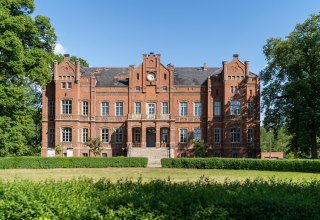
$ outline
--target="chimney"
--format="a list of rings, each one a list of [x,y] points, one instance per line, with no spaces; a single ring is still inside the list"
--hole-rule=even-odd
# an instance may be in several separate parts
[[[75,68],[76,79],[75,79],[77,83],[80,79],[80,61],[78,60],[76,60],[75,65],[76,63]]]
[[[70,54],[64,54],[64,60],[62,61],[69,61],[70,59]]]
[[[203,70],[207,70],[207,64],[206,61],[203,65]]]
[[[56,60],[54,60],[53,67],[53,73],[54,81],[58,80],[58,61]]]
[[[222,71],[224,79],[225,80],[227,80],[227,61],[223,61],[222,63],[223,67],[223,71]]]
[[[250,72],[250,61],[245,61],[245,75],[248,76]]]
[[[233,60],[238,60],[239,58],[239,54],[233,54]]]

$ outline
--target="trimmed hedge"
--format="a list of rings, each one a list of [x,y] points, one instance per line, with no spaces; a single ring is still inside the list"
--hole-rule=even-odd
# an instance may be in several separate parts
[[[118,167],[146,167],[148,162],[148,158],[132,157],[115,157],[111,158],[91,157],[4,157],[0,159],[0,169],[38,169],[61,168],[95,168]]]
[[[0,180],[0,191],[1,195],[0,206],[0,219],[98,219],[156,219],[160,220],[181,219],[218,219],[222,220],[239,219],[247,220],[280,219],[300,220],[305,219],[320,219],[320,181],[314,181],[299,183],[288,180],[282,181],[274,179],[264,180],[260,179],[241,182],[230,182],[218,183],[207,178],[203,178],[196,182],[186,182],[176,183],[168,181],[154,180],[150,182],[123,180],[113,183],[105,179],[95,180],[82,178],[65,181],[58,181],[48,180],[39,182],[21,181],[4,182]]]
[[[257,170],[280,171],[307,172],[318,173],[320,172],[320,160],[294,159],[296,160],[272,160],[250,159],[221,158],[177,158],[173,159],[169,158],[165,158],[161,160],[162,167],[167,168],[183,168],[206,169],[227,169],[250,170]]]

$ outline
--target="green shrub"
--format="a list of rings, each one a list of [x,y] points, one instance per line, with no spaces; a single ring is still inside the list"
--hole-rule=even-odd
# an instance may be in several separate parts
[[[320,219],[320,181],[315,181],[296,183],[288,181],[278,181],[274,179],[264,180],[248,180],[244,182],[230,182],[218,183],[205,178],[195,182],[189,182],[175,183],[168,181],[155,180],[150,182],[121,180],[114,184],[104,178],[97,181],[82,178],[77,180],[33,182],[24,181],[8,182],[0,182],[0,219]]]
[[[146,167],[148,162],[148,158],[128,157],[116,157],[112,158],[90,157],[5,157],[0,159],[0,169],[38,169],[61,168],[94,168],[117,167]]]
[[[250,159],[221,158],[167,158],[163,158],[161,161],[162,167],[169,168],[182,168],[205,169],[233,169],[256,170],[281,171],[305,172],[309,172],[320,173],[320,160],[294,159],[296,160],[272,160]]]

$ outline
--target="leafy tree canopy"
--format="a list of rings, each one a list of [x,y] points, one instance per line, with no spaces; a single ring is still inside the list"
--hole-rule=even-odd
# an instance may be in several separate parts
[[[51,70],[50,66],[53,59],[53,50],[56,40],[56,36],[48,18],[41,16],[36,16],[32,19],[31,15],[34,11],[34,0],[1,0],[0,3],[0,156],[15,155],[26,155],[33,151],[31,148],[37,141],[39,129],[36,125],[37,121],[39,122],[40,105],[38,101],[40,92],[39,88],[51,80]]]
[[[70,59],[72,62],[76,62],[74,61],[78,60],[80,61],[80,65],[83,67],[89,67],[89,65],[87,61],[81,58],[79,58],[75,56],[71,56]],[[63,61],[64,57],[64,55],[60,54],[59,55],[55,55],[54,58],[55,61],[56,59],[59,63]]]
[[[276,38],[267,39],[267,43],[264,47],[264,52],[267,61],[267,65],[261,73],[261,77],[264,87],[262,94],[263,102],[263,106],[266,116],[264,121],[265,127],[273,129],[276,133],[279,127],[284,126],[291,137],[289,146],[291,151],[297,155],[303,157],[307,157],[318,158],[318,141],[320,129],[320,45],[320,19],[319,15],[312,15],[304,23],[296,25],[295,30],[284,39]]]

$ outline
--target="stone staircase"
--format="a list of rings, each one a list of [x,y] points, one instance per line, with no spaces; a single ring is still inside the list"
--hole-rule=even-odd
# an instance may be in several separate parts
[[[160,148],[154,148],[156,147],[150,148],[144,148],[136,147],[132,147],[128,153],[128,157],[147,157],[148,159],[148,163],[147,167],[161,167],[161,159],[163,158],[167,158],[169,157],[169,153],[168,148],[164,147]]]

